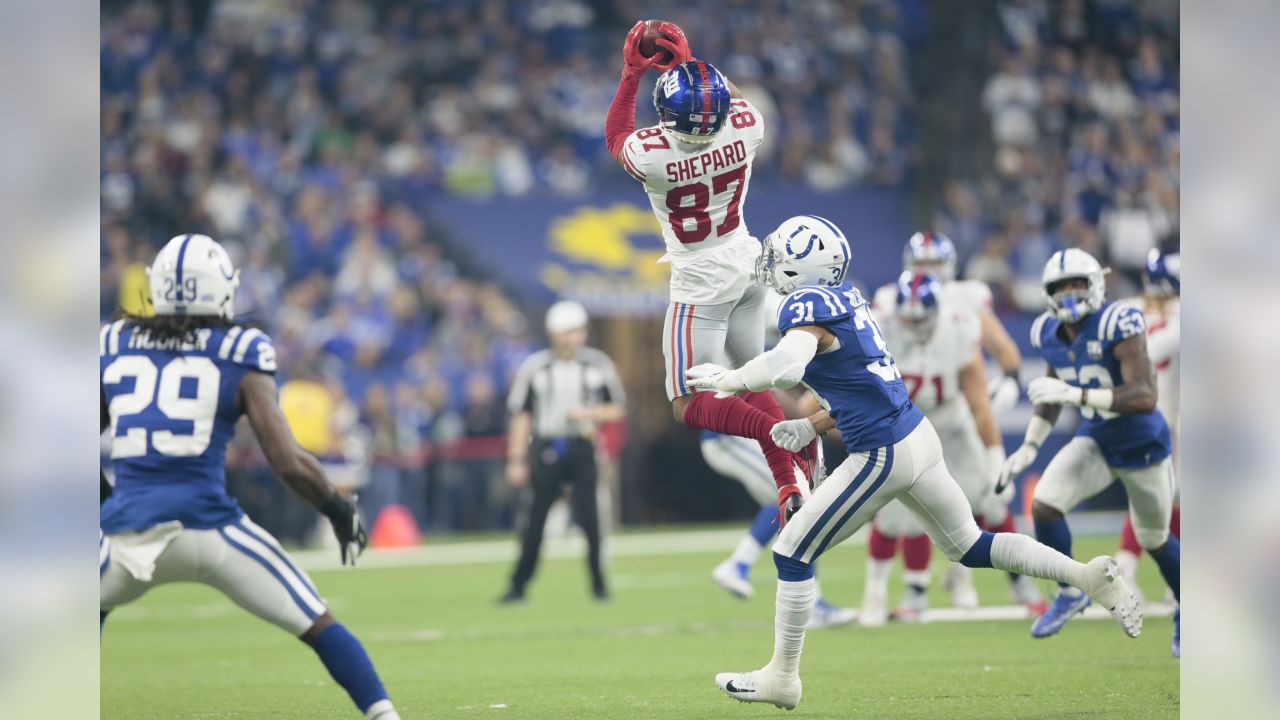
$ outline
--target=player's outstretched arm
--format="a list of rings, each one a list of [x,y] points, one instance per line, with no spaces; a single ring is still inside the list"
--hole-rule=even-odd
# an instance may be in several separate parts
[[[687,384],[697,389],[718,391],[733,394],[744,390],[761,391],[774,387],[792,388],[803,378],[805,369],[819,350],[830,346],[835,337],[827,330],[819,326],[806,325],[790,328],[774,348],[758,355],[739,368],[727,371],[719,367],[719,372],[707,373],[703,366],[695,366],[686,371]]]
[[[981,340],[983,348],[996,362],[1003,371],[1016,373],[1021,368],[1022,360],[1020,352],[1017,345],[993,311],[985,307],[979,314],[981,323]]]
[[[984,447],[1001,446],[1000,434],[987,392],[986,373],[981,355],[975,350],[973,357],[961,370],[959,378],[960,388],[965,397]]]
[[[339,494],[328,481],[318,460],[298,444],[281,411],[274,378],[266,373],[248,372],[242,380],[240,386],[240,401],[271,468],[289,488],[331,520],[340,545],[343,562],[353,564],[367,544],[367,535],[353,503]]]
[[[1054,403],[1037,403],[1035,407],[1021,446],[1008,456],[997,478],[995,493],[1001,495],[1006,493],[1015,479],[1034,462],[1040,448],[1048,437],[1061,412],[1061,405]],[[1048,367],[1046,377],[1056,383],[1061,383],[1052,367]]]

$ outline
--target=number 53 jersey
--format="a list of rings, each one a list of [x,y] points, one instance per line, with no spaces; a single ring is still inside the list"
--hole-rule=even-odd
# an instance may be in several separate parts
[[[747,286],[760,245],[749,233],[742,212],[752,171],[752,162],[765,134],[763,120],[757,109],[746,100],[734,98],[722,130],[710,142],[697,144],[679,141],[656,126],[636,130],[627,138],[620,156],[627,173],[643,184],[661,229],[667,252],[662,261],[672,262],[671,298],[675,303],[710,304],[737,300]]]
[[[1131,337],[1142,336],[1145,342],[1146,322],[1141,310],[1129,304],[1112,302],[1104,305],[1081,322],[1080,331],[1073,342],[1068,343],[1060,332],[1062,322],[1047,313],[1040,315],[1031,327],[1031,342],[1060,379],[1073,386],[1088,388],[1110,388],[1123,384],[1120,363],[1114,352],[1115,345]],[[1148,414],[1122,415],[1111,411],[1081,407],[1082,423],[1076,434],[1090,436],[1096,441],[1108,465],[1117,468],[1138,468],[1153,465],[1171,454],[1170,432],[1163,415],[1157,410]]]
[[[250,370],[274,374],[276,366],[274,349],[268,336],[260,330],[231,325],[196,329],[193,342],[153,341],[149,332],[121,319],[102,328],[100,338],[100,377],[103,399],[110,421],[111,454],[116,476],[115,491],[101,508],[101,529],[108,534],[144,529],[175,519],[190,529],[211,529],[237,521],[243,512],[225,490],[225,449],[241,413],[237,392],[242,378]]]
[[[834,335],[837,341],[825,351],[820,351],[807,365],[803,380],[818,396],[835,421],[847,450],[852,453],[893,445],[907,436],[925,416],[912,402],[887,345],[861,294],[847,282],[838,288],[802,287],[788,295],[779,308],[778,331],[784,335],[794,327],[820,326]]]

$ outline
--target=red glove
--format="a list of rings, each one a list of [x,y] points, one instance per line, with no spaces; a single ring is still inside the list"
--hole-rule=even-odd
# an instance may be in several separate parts
[[[803,504],[804,500],[798,485],[794,484],[788,484],[780,487],[778,492],[779,518],[781,527],[785,527],[786,523],[799,511]]]
[[[624,68],[622,74],[623,79],[637,79],[645,73],[652,65],[650,59],[643,56],[639,50],[639,44],[645,30],[646,21],[638,21],[631,29],[624,40],[623,51]]]
[[[659,24],[658,29],[664,36],[655,40],[655,44],[671,53],[672,59],[665,63],[658,63],[656,56],[651,61],[651,66],[661,72],[669,70],[677,65],[691,60],[692,56],[686,36],[680,27],[670,22],[664,21]]]

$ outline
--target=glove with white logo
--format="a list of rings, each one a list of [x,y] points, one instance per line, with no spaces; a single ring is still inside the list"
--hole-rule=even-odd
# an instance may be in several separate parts
[[[771,427],[770,435],[774,443],[779,447],[790,452],[797,453],[806,448],[816,437],[816,430],[811,422],[806,417],[801,419],[781,421]]]
[[[992,412],[998,416],[1012,409],[1017,403],[1019,396],[1020,388],[1017,378],[1011,374],[1007,374],[991,380],[988,387]]]
[[[355,496],[348,500],[335,491],[330,499],[317,509],[330,520],[339,544],[342,564],[355,566],[359,556],[368,545],[368,537],[355,504]]]
[[[1082,405],[1084,394],[1082,389],[1068,384],[1060,379],[1052,377],[1040,377],[1031,381],[1026,389],[1030,400],[1035,404],[1065,405],[1063,404]]]
[[[1017,477],[1027,469],[1035,460],[1038,449],[1028,444],[1024,444],[1004,461],[1002,468],[998,475],[994,491],[997,496],[1004,496],[1010,492]]]
[[[703,363],[689,368],[685,373],[685,378],[688,385],[695,389],[704,391],[713,390],[717,391],[717,396],[731,395],[746,389],[740,370],[730,370],[713,363]]]

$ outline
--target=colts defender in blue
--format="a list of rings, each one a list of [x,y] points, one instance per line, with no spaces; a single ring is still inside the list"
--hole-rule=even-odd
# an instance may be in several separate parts
[[[1054,254],[1047,263],[1041,280],[1049,310],[1037,318],[1031,329],[1031,342],[1048,363],[1047,375],[1028,384],[1028,396],[1036,406],[1022,446],[1009,456],[998,485],[1004,486],[1031,465],[1065,405],[1079,406],[1082,420],[1076,436],[1052,459],[1035,489],[1033,511],[1037,539],[1065,554],[1071,554],[1071,535],[1064,515],[1079,503],[1103,490],[1118,477],[1128,493],[1131,517],[1138,542],[1152,555],[1176,599],[1180,585],[1180,544],[1168,531],[1175,495],[1170,430],[1158,409],[1155,371],[1147,353],[1146,325],[1142,310],[1129,304],[1105,302],[1105,271],[1094,257],[1081,249],[1067,249]],[[1046,637],[1057,633],[1069,619],[1090,604],[1090,598],[1069,587],[1063,587],[1049,609],[1031,627],[1033,637]],[[1180,656],[1178,619],[1175,615],[1173,656]]]
[[[189,233],[169,240],[148,271],[155,317],[126,317],[103,327],[100,337],[101,418],[104,429],[109,427],[116,486],[101,506],[100,605],[102,622],[113,609],[133,601],[158,584],[197,582],[217,589],[247,611],[301,639],[313,649],[332,676],[369,720],[400,720],[372,663],[360,642],[333,617],[311,581],[270,534],[247,518],[225,489],[225,449],[240,415],[247,415],[270,466],[289,487],[329,517],[340,545],[342,561],[354,565],[368,538],[353,504],[333,490],[317,460],[298,446],[278,406],[275,351],[267,334],[232,322],[238,274],[224,248],[207,236]]]
[[[814,216],[791,217],[764,241],[756,277],[785,297],[777,322],[782,338],[776,346],[733,371],[712,365],[695,366],[687,372],[690,384],[704,391],[729,393],[806,384],[825,410],[807,418],[778,422],[770,433],[781,448],[806,446],[819,433],[838,426],[849,455],[807,499],[794,484],[779,490],[784,526],[772,550],[778,573],[773,658],[760,671],[718,674],[714,680],[721,690],[740,701],[769,703],[791,710],[801,701],[799,666],[807,622],[815,599],[813,564],[821,554],[850,536],[891,500],[898,499],[916,514],[933,542],[953,561],[1064,582],[1084,590],[1112,613],[1130,637],[1141,633],[1142,613],[1136,597],[1124,582],[1113,558],[1101,555],[1084,565],[1021,534],[982,532],[976,525],[967,499],[945,466],[938,436],[921,411],[912,404],[886,344],[860,292],[844,280],[851,251],[843,234],[830,221]]]

